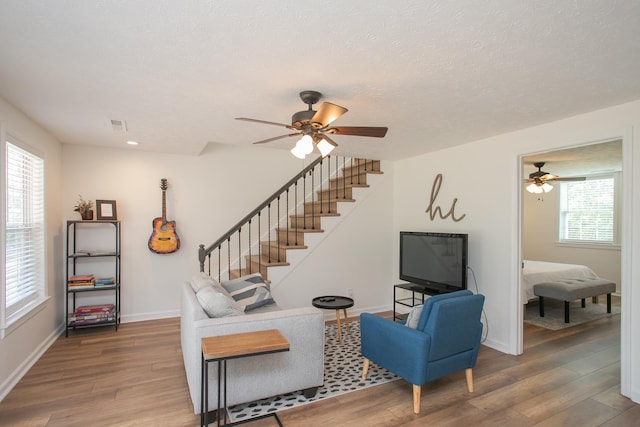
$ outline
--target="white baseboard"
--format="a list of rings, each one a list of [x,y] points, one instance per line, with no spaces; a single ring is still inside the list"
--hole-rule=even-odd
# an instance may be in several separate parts
[[[144,321],[163,319],[167,318],[180,317],[180,310],[172,310],[171,311],[142,313],[131,315],[123,315],[121,318],[121,323],[128,323]]]
[[[18,366],[0,386],[0,401],[2,401],[31,368],[59,337],[64,331],[64,324],[60,324],[22,363]]]

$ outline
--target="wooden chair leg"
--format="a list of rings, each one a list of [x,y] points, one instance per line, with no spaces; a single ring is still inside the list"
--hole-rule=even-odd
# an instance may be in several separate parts
[[[473,378],[472,369],[470,368],[465,370],[466,379],[467,383],[467,388],[469,393],[473,393],[474,391]]]
[[[421,386],[413,384],[413,410],[415,414],[419,414],[420,412],[421,389]]]
[[[363,358],[363,365],[362,376],[362,380],[365,380],[367,376],[369,365],[370,361],[366,358]]]

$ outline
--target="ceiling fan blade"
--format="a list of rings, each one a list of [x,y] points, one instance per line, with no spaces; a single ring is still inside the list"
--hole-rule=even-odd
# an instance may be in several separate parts
[[[342,135],[362,136],[371,137],[378,137],[380,138],[385,136],[387,132],[388,128],[386,127],[367,127],[345,126],[339,126],[330,128],[325,131],[326,133]]]
[[[545,180],[548,181],[563,181],[567,182],[572,181],[585,181],[586,179],[586,177],[564,177],[566,178],[560,177],[556,177],[554,178]]]
[[[239,117],[241,118],[234,118],[237,120],[245,121],[264,124],[274,125],[284,127],[293,130],[298,130],[298,129],[290,125],[274,122],[255,119],[249,118]]]
[[[312,123],[319,123],[321,126],[323,128],[327,126],[342,115],[348,111],[348,109],[329,102],[323,102],[323,103],[318,110],[314,115],[311,120]]]
[[[338,147],[338,144],[330,138],[325,134],[322,134],[321,138],[325,140],[334,147]]]
[[[297,133],[295,133],[283,135],[267,139],[259,141],[253,142],[253,144],[261,144],[266,143],[285,138],[300,135],[303,133],[299,132]]]

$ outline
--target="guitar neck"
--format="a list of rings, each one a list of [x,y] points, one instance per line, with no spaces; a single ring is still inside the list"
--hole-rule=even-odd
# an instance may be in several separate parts
[[[163,224],[166,223],[166,190],[162,190],[162,218]]]

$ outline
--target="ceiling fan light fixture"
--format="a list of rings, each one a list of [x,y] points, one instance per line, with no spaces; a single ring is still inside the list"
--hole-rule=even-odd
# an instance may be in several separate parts
[[[294,156],[300,159],[304,160],[306,156],[306,155],[299,147],[297,143],[290,151]]]
[[[539,186],[535,184],[537,183],[532,183],[526,187],[526,189],[528,192],[536,194],[542,193],[545,191]]]
[[[309,154],[314,151],[312,150],[314,149],[313,140],[311,136],[309,135],[303,135],[301,139],[296,143],[296,147],[300,152],[305,154],[305,155]]]
[[[553,190],[553,186],[545,182],[541,187],[544,192],[548,192],[552,190]]]
[[[553,186],[545,182],[534,182],[527,186],[526,190],[531,193],[538,194],[550,192],[552,189],[553,191]]]
[[[326,157],[335,147],[327,141],[324,139],[320,139],[317,143],[316,145],[322,156],[322,157]]]

